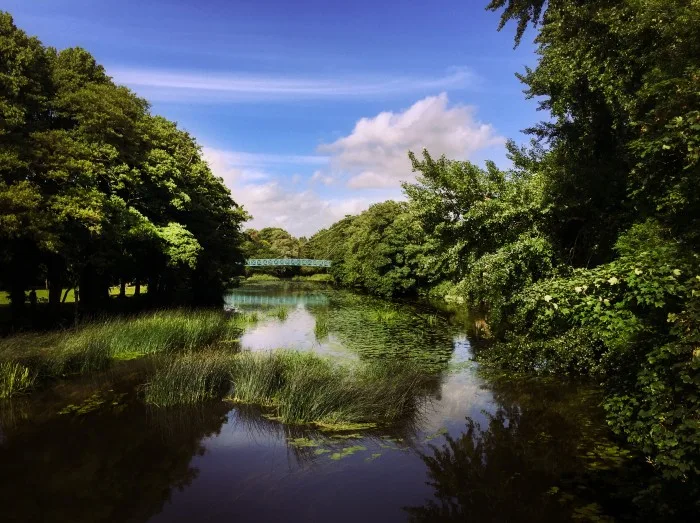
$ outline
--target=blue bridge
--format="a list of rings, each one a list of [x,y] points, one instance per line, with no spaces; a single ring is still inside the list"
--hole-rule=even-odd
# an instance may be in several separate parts
[[[331,267],[332,263],[331,260],[305,259],[292,258],[280,258],[276,259],[246,259],[246,266],[250,267],[267,266],[288,266],[311,267]]]

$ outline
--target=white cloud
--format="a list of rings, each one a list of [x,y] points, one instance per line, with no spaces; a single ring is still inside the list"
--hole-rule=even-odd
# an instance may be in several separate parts
[[[242,204],[253,217],[248,227],[280,226],[295,235],[310,235],[349,214],[359,213],[375,202],[402,198],[399,186],[400,181],[414,179],[407,153],[410,149],[417,153],[426,147],[435,157],[442,154],[455,159],[469,159],[474,152],[505,142],[490,125],[479,122],[474,117],[475,108],[462,105],[450,106],[445,93],[420,100],[402,112],[383,112],[373,117],[359,120],[350,134],[330,144],[320,146],[317,155],[256,154],[204,148],[203,153],[215,174],[223,178],[238,203]],[[342,179],[347,181],[340,195],[336,188],[332,197],[321,196]],[[297,173],[305,168],[314,173],[303,178]],[[283,166],[289,174],[285,180],[278,175]]]
[[[286,188],[268,174],[248,170],[245,164],[235,163],[248,156],[239,153],[223,151],[204,147],[203,153],[214,174],[224,179],[225,184],[231,189],[234,199],[246,209],[253,217],[246,227],[259,228],[274,226],[281,227],[297,236],[309,236],[349,214],[357,214],[383,198],[372,198],[355,195],[343,198],[323,198],[312,190],[295,190]],[[262,175],[257,179],[251,177],[250,172]]]
[[[321,145],[318,149],[319,153],[331,155],[330,166],[334,171],[343,172],[350,177],[346,185],[352,189],[397,187],[401,181],[414,179],[407,153],[410,150],[418,154],[426,147],[435,158],[443,154],[452,159],[469,159],[475,152],[488,147],[504,143],[504,138],[498,135],[492,126],[475,120],[475,107],[460,105],[449,107],[446,92],[439,95],[424,98],[402,112],[383,112],[374,117],[360,119],[350,134],[330,144]]]
[[[334,178],[323,171],[318,170],[313,173],[310,179],[311,182],[318,182],[328,186],[332,185],[335,181]]]
[[[363,97],[367,97],[444,89],[455,89],[466,88],[478,82],[476,75],[466,68],[453,68],[445,75],[434,77],[371,76],[319,77],[265,76],[240,73],[219,74],[208,72],[188,72],[125,68],[110,68],[109,72],[118,83],[126,84],[151,100],[198,102],[225,102],[255,100],[276,100]]]

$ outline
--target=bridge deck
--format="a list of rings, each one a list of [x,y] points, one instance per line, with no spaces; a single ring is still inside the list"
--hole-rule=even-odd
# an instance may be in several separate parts
[[[246,266],[252,267],[259,266],[291,266],[314,267],[331,267],[332,263],[331,260],[303,259],[284,258],[277,259],[246,259]]]

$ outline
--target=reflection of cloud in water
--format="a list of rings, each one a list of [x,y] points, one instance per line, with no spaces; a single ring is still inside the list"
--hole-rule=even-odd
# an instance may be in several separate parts
[[[462,429],[465,416],[478,416],[479,412],[487,406],[492,400],[491,394],[483,386],[482,381],[478,378],[473,370],[467,369],[454,374],[447,374],[441,388],[440,398],[434,400],[427,405],[422,416],[422,429],[427,432],[433,432],[439,428],[457,423]]]
[[[329,335],[327,339],[318,342],[314,333],[315,318],[302,304],[295,309],[291,311],[286,319],[282,321],[275,318],[266,318],[256,325],[249,327],[241,337],[241,345],[245,350],[259,351],[275,349],[290,349],[350,357],[356,357],[353,353],[345,349],[342,345],[333,335]]]
[[[486,407],[493,399],[489,391],[484,388],[483,382],[477,375],[474,368],[463,368],[456,371],[447,373],[443,380],[439,399],[435,399],[427,405],[422,417],[422,428],[427,432],[432,432],[444,426],[462,422],[466,416],[478,417],[480,411]],[[464,333],[454,336],[453,342],[454,350],[450,364],[461,364],[472,360],[472,353],[469,341]]]

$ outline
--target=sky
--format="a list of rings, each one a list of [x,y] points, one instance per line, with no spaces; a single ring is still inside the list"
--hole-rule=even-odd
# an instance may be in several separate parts
[[[415,179],[407,153],[427,148],[432,155],[481,163],[490,158],[506,169],[505,140],[528,141],[521,131],[541,119],[534,100],[527,100],[515,75],[537,61],[529,32],[518,49],[513,49],[513,27],[497,32],[499,14],[485,11],[486,0],[434,0],[427,2],[400,0],[245,0],[3,0],[0,8],[13,14],[15,24],[47,45],[61,48],[80,46],[90,51],[117,83],[126,85],[151,102],[151,111],[175,121],[198,141],[214,173],[222,178],[236,199],[253,217],[246,227],[283,227],[295,235],[310,235],[349,214],[356,214],[375,202],[402,198],[400,183]]]

